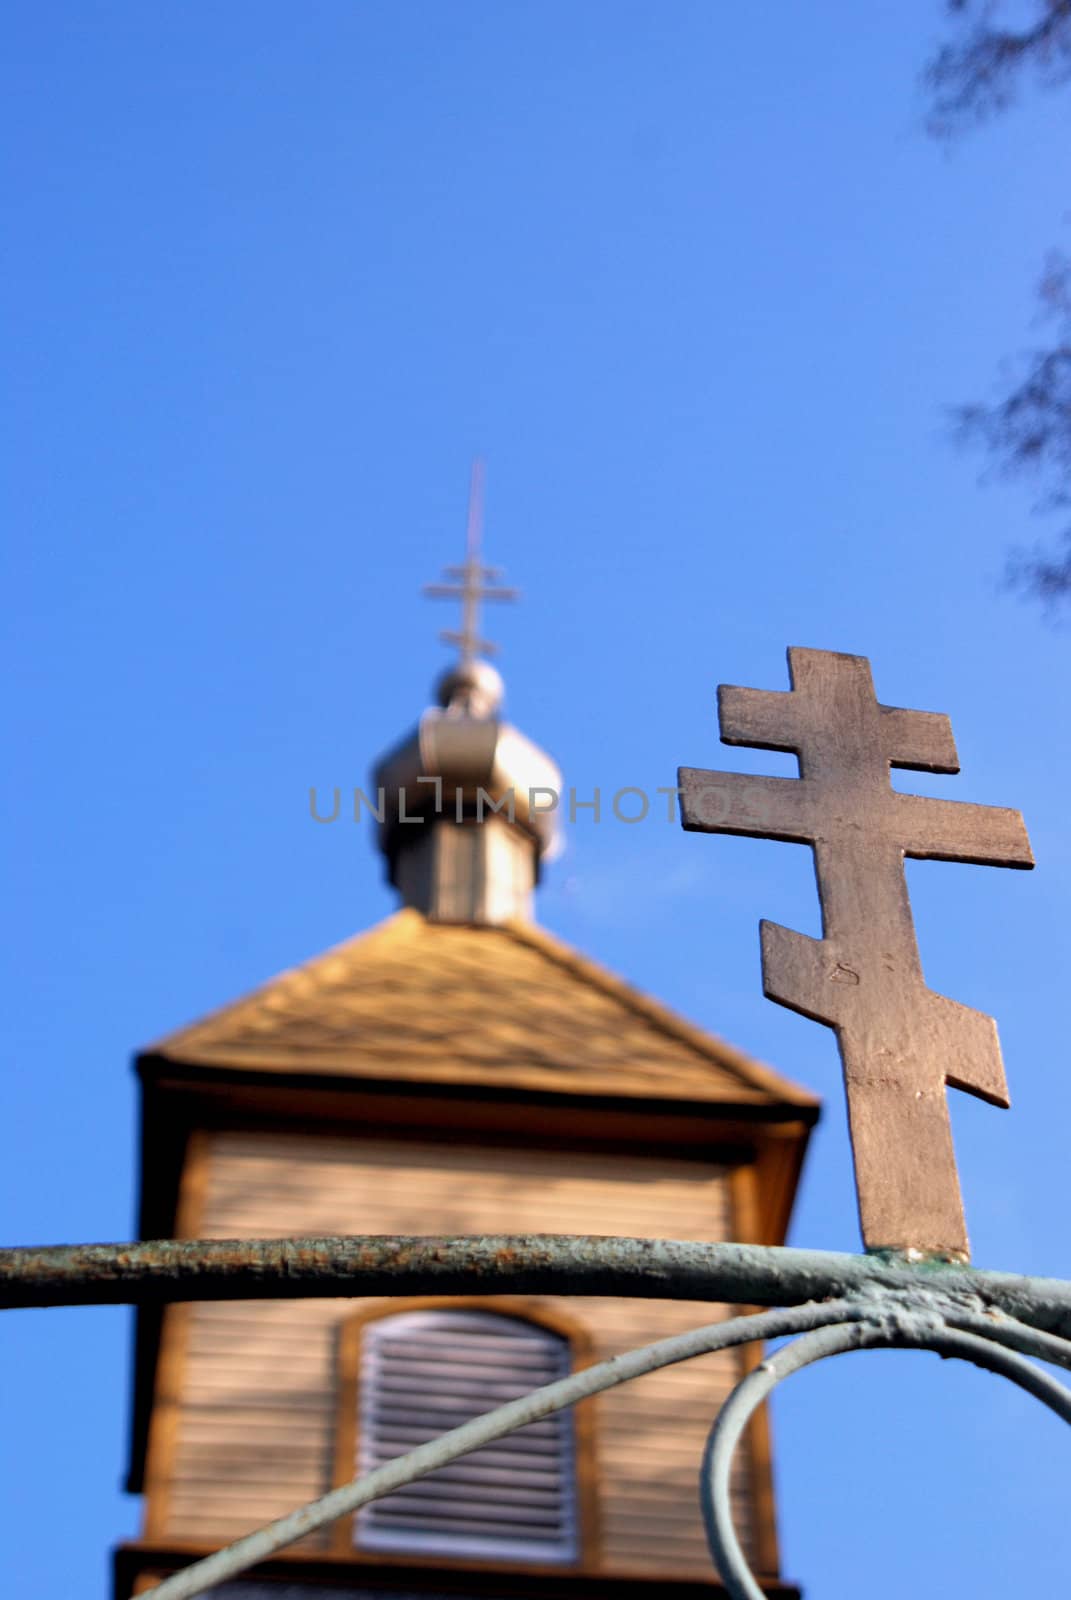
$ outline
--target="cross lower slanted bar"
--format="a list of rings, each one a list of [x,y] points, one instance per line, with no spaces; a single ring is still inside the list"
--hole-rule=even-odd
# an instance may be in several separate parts
[[[1034,865],[1022,818],[1015,810],[905,795],[891,789],[889,767],[955,774],[960,769],[948,717],[878,704],[867,658],[824,651],[789,649],[790,693],[721,686],[718,693],[722,742],[796,753],[801,764],[799,780],[681,768],[681,823],[686,830],[747,835],[812,845],[822,909],[823,937],[818,941],[773,923],[761,924],[764,989],[769,998],[836,1029],[843,1062],[863,1240],[868,1249],[914,1250],[966,1259],[968,1247],[945,1093],[947,1083],[1001,1106],[1010,1103],[994,1019],[929,990],[923,978],[903,867],[905,857],[1028,868]]]

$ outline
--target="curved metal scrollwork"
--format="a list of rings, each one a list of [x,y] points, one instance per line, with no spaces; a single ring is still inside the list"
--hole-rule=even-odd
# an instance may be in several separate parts
[[[453,1430],[167,1578],[149,1593],[157,1600],[189,1600],[319,1528],[528,1423],[648,1373],[702,1355],[761,1340],[791,1337],[739,1383],[721,1409],[710,1435],[700,1472],[700,1496],[712,1558],[733,1600],[765,1600],[733,1528],[729,1487],[733,1455],[748,1421],[778,1383],[809,1364],[852,1350],[895,1347],[926,1350],[963,1359],[1010,1379],[1071,1423],[1071,1390],[1025,1358],[1032,1357],[1071,1368],[1071,1342],[998,1311],[973,1309],[963,1298],[920,1285],[907,1291],[877,1287],[862,1294],[735,1318],[668,1338],[570,1375]]]
[[[958,1357],[1013,1381],[1071,1424],[1071,1390],[1024,1358],[1027,1353],[1071,1368],[1071,1344],[1009,1319],[997,1319],[965,1313],[952,1303],[943,1308],[930,1297],[929,1306],[901,1302],[873,1308],[876,1314],[819,1328],[779,1348],[740,1382],[722,1407],[709,1436],[700,1473],[700,1499],[712,1558],[733,1600],[764,1600],[763,1592],[749,1566],[733,1525],[730,1494],[730,1477],[734,1452],[749,1421],[778,1383],[807,1366],[836,1355],[859,1349],[904,1348],[932,1351],[944,1357]]]

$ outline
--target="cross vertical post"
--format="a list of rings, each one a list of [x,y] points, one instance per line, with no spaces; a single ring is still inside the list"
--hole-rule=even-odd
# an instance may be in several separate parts
[[[890,1249],[967,1259],[968,1247],[945,1092],[950,1084],[1003,1107],[1010,1103],[994,1019],[929,990],[923,976],[903,867],[905,857],[1030,868],[1033,861],[1022,817],[1014,810],[900,794],[891,788],[889,767],[955,774],[960,769],[948,717],[878,704],[867,658],[817,650],[789,649],[790,692],[720,686],[718,693],[721,738],[729,744],[793,752],[800,758],[799,780],[681,768],[679,779],[682,826],[687,830],[757,836],[812,846],[822,910],[823,936],[817,940],[764,920],[761,926],[764,991],[769,998],[836,1029],[843,1064],[863,1240],[868,1250]]]

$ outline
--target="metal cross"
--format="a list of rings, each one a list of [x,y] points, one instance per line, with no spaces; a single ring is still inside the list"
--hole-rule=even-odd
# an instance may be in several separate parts
[[[948,1083],[1005,1108],[1010,1103],[994,1019],[931,991],[924,982],[903,867],[904,857],[1030,868],[1033,860],[1021,814],[1012,810],[901,794],[890,787],[889,767],[954,774],[960,769],[948,717],[882,705],[877,702],[867,658],[824,651],[789,649],[790,693],[721,686],[718,691],[721,739],[728,744],[794,752],[800,758],[799,780],[687,769],[680,770],[682,825],[688,830],[747,835],[812,845],[824,924],[820,941],[765,921],[761,925],[764,991],[769,998],[836,1029],[843,1063],[863,1241],[867,1249],[911,1250],[966,1259],[968,1248],[945,1092]]]
[[[458,647],[462,663],[473,660],[478,653],[495,654],[498,646],[478,636],[479,601],[511,601],[518,598],[518,590],[495,585],[502,575],[501,569],[483,565],[479,559],[483,516],[484,463],[477,459],[472,468],[468,516],[466,561],[464,565],[444,567],[444,576],[452,582],[425,585],[423,591],[428,597],[460,599],[462,604],[462,623],[460,631],[445,630],[440,633],[441,641]]]

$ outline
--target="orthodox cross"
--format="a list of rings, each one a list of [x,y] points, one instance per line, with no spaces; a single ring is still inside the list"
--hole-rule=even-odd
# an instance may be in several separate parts
[[[945,1092],[949,1083],[999,1106],[1010,1104],[994,1019],[931,991],[924,982],[903,867],[904,857],[1030,868],[1033,860],[1021,814],[1015,810],[901,794],[890,787],[889,767],[943,773],[960,771],[950,723],[944,715],[879,705],[865,657],[806,649],[789,649],[790,693],[722,686],[717,690],[721,738],[726,744],[793,752],[799,757],[799,780],[682,768],[679,777],[682,824],[686,830],[755,836],[813,846],[824,934],[817,940],[768,921],[761,924],[764,991],[769,998],[836,1029],[843,1064],[862,1233],[867,1250],[892,1249],[967,1259],[968,1247]]]
[[[473,465],[470,489],[467,534],[466,560],[464,565],[445,567],[443,574],[451,582],[425,585],[424,593],[430,597],[460,599],[462,606],[461,631],[444,630],[440,634],[440,640],[459,648],[461,662],[471,662],[478,653],[494,654],[498,646],[478,636],[479,606],[481,601],[512,601],[518,597],[518,590],[496,586],[502,575],[501,569],[483,565],[480,560],[483,513],[484,463],[478,459]]]

